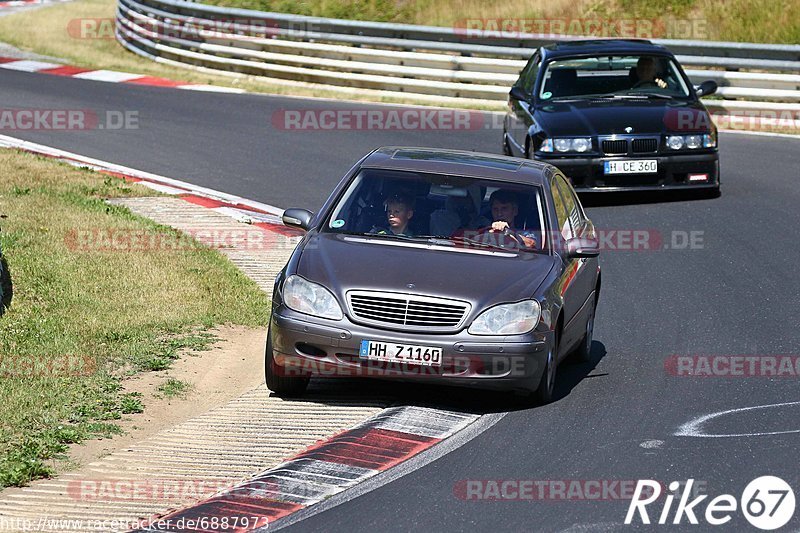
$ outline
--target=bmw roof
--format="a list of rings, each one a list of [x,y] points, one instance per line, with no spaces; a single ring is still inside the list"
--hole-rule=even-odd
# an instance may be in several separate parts
[[[547,58],[554,58],[601,54],[613,54],[617,55],[640,54],[672,55],[668,49],[644,39],[587,39],[557,42],[542,47],[543,55]]]

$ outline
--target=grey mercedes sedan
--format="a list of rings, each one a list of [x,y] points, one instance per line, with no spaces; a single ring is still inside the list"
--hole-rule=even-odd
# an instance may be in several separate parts
[[[601,283],[596,234],[572,187],[559,170],[549,164],[487,154],[435,149],[384,147],[365,155],[344,177],[319,212],[288,208],[283,215],[284,224],[306,231],[275,283],[265,357],[266,384],[276,394],[288,396],[303,394],[312,376],[339,377],[359,376],[421,381],[517,392],[544,404],[552,400],[557,366],[567,355],[583,361],[590,358],[594,319]]]

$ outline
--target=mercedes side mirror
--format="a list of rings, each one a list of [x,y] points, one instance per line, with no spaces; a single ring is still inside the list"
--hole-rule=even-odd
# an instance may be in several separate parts
[[[599,244],[596,239],[578,238],[573,238],[566,241],[566,248],[567,256],[571,258],[587,258],[596,257],[600,254]]]
[[[283,223],[287,226],[301,229],[307,231],[310,227],[311,222],[315,214],[305,209],[295,208],[291,208],[284,211],[282,218]]]

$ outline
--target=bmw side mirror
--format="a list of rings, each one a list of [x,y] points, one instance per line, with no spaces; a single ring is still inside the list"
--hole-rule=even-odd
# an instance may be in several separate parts
[[[714,80],[708,80],[701,83],[700,87],[696,87],[697,97],[707,96],[713,94],[717,91],[718,85]]]
[[[513,86],[510,91],[510,97],[515,99],[519,101],[527,102],[529,100],[528,96],[523,89],[519,86]]]
[[[577,238],[573,238],[566,241],[566,250],[568,258],[587,258],[596,257],[600,254],[599,244],[596,239]]]
[[[286,210],[285,210],[282,216],[282,221],[286,226],[298,228],[306,231],[310,228],[311,222],[315,214],[305,209],[295,208],[291,208]]]

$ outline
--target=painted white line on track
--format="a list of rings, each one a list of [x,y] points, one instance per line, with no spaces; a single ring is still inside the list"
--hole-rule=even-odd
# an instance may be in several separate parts
[[[54,157],[74,165],[100,170],[105,170],[135,177],[153,183],[216,199],[226,202],[256,209],[280,217],[284,210],[278,207],[182,181],[116,164],[88,157],[47,146],[0,134],[0,147],[13,148]]]
[[[42,70],[60,67],[64,65],[32,60],[20,60],[3,64],[2,68],[12,70],[28,72],[34,72]]]
[[[106,70],[95,70],[92,71],[76,74],[71,77],[75,78],[96,81],[120,83],[143,77],[144,75]]]
[[[177,89],[207,92],[229,93],[232,94],[245,94],[248,92],[243,89],[231,88],[222,86],[204,85],[190,85],[181,85],[176,87]]]
[[[745,433],[733,434],[708,434],[703,431],[702,426],[710,420],[727,415],[749,411],[766,409],[796,405],[800,405],[800,401],[790,402],[747,407],[727,410],[709,414],[698,417],[680,426],[674,434],[675,436],[684,437],[721,438],[780,435],[787,434],[800,433],[800,429],[787,430],[783,431]]]

